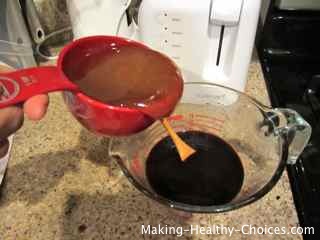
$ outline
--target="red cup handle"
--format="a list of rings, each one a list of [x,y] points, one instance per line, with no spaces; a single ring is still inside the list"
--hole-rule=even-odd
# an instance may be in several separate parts
[[[12,72],[6,73],[0,73],[0,109],[6,107],[20,103],[25,101],[33,96],[50,92],[64,90],[77,91],[78,89],[77,85],[74,84],[65,78],[65,76],[60,72],[58,68],[53,66],[47,67],[39,67],[24,69]]]

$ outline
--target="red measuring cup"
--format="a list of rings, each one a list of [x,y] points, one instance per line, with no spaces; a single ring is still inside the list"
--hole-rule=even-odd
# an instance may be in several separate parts
[[[91,63],[93,54],[110,53],[115,48],[121,48],[121,46],[132,46],[144,48],[149,48],[138,42],[119,37],[109,36],[93,36],[79,39],[65,46],[61,52],[58,59],[57,66],[39,67],[25,69],[3,74],[0,73],[0,108],[2,108],[22,102],[35,95],[56,91],[63,91],[63,98],[69,109],[75,118],[85,127],[89,130],[97,134],[118,136],[136,133],[148,127],[158,118],[164,117],[170,114],[181,97],[182,91],[175,92],[161,99],[148,107],[144,109],[138,109],[113,106],[98,101],[82,93],[73,81],[76,76],[83,74]]]

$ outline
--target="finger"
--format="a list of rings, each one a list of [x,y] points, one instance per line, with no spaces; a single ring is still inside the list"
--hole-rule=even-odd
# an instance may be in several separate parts
[[[4,139],[6,138],[15,132],[22,126],[24,117],[23,114],[23,110],[18,107],[15,106],[6,108],[0,110],[0,139]]]
[[[0,72],[9,72],[15,70],[10,67],[5,65],[0,65]]]
[[[0,141],[0,158],[2,158],[7,154],[9,147],[9,142],[7,138],[5,139]]]
[[[25,102],[23,107],[25,113],[30,120],[39,120],[43,118],[47,110],[47,107],[49,103],[49,99],[47,95],[40,95],[33,97],[28,100]]]

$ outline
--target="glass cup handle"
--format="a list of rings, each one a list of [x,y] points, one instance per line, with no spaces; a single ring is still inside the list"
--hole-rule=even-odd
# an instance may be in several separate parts
[[[311,136],[312,130],[311,126],[294,110],[281,108],[271,110],[273,114],[277,115],[278,119],[275,125],[275,132],[287,140],[289,144],[288,148],[288,157],[287,164],[291,164],[291,165],[295,164],[299,156],[302,152],[308,143]]]

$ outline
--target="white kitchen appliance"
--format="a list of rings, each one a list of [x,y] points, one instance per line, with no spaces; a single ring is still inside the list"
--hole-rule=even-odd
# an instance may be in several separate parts
[[[135,5],[129,0],[70,0],[67,1],[75,38],[86,36],[103,34],[108,35],[118,35],[140,41],[172,58],[183,71],[185,81],[199,81],[199,80],[221,84],[242,91],[244,90],[254,42],[259,15],[261,0],[203,0],[199,1],[189,0],[150,0],[134,1]],[[134,7],[138,10],[137,23],[126,14],[130,8]]]

